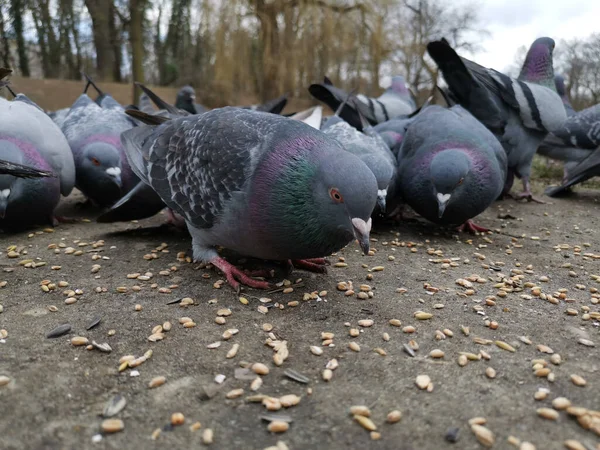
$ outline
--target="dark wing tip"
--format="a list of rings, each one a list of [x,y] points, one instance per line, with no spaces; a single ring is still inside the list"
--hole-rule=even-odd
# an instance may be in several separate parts
[[[128,109],[124,112],[128,115],[146,124],[151,125],[159,125],[167,121],[172,120],[167,117],[148,114],[143,112],[136,109]]]

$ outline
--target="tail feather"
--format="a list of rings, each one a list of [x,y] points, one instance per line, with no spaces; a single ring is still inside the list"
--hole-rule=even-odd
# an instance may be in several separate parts
[[[125,151],[127,158],[132,169],[139,178],[147,184],[148,182],[148,169],[144,151],[144,147],[149,138],[153,135],[156,127],[148,126],[138,126],[121,133],[121,142]]]

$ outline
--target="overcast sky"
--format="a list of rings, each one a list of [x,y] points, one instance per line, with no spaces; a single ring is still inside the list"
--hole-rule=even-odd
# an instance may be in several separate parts
[[[492,35],[482,43],[485,50],[472,56],[475,61],[484,66],[502,70],[512,65],[517,49],[522,45],[528,46],[538,37],[547,36],[553,38],[558,44],[561,39],[570,39],[576,37],[586,37],[595,32],[600,31],[600,1],[595,0],[479,0],[479,15],[484,29],[488,30]],[[472,0],[458,0],[461,2],[470,3]]]

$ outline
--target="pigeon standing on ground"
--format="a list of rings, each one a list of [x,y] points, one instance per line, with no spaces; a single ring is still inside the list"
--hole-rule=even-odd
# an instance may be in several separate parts
[[[72,155],[68,143],[59,128],[41,109],[25,96],[18,94],[12,102],[0,97],[0,158],[2,162],[0,170],[0,229],[21,229],[27,226],[46,223],[55,224],[54,210],[60,199],[61,194],[67,196],[72,190],[75,180],[75,169]],[[40,176],[40,178],[21,178],[24,176]],[[47,177],[48,173],[54,173],[54,177]]]
[[[354,105],[346,104],[339,114],[344,120],[357,129],[362,131],[362,125],[358,111],[366,118],[372,126],[392,119],[409,115],[416,110],[416,105],[406,85],[404,77],[400,76],[394,76],[390,87],[378,98],[367,97],[361,94],[357,95],[358,100]],[[326,76],[324,82],[320,84],[314,84],[309,87],[309,92],[317,99],[328,105],[332,110],[336,111],[344,101],[348,99],[349,94],[343,90],[334,86]]]
[[[395,174],[396,164],[394,156],[385,142],[363,117],[362,124],[364,133],[351,126],[338,115],[340,111],[344,107],[345,101],[338,109],[335,115],[326,120],[321,129],[325,134],[337,140],[346,151],[355,155],[363,161],[372,172],[377,182],[377,201],[378,213],[384,213],[386,209],[386,199],[390,183]]]
[[[492,69],[488,69],[459,56],[446,40],[430,42],[427,47],[429,53],[440,69],[449,87],[450,95],[494,133],[507,153],[508,159],[508,172],[504,193],[507,194],[512,186],[515,175],[522,179],[524,191],[516,197],[535,201],[531,193],[529,179],[533,158],[538,147],[548,133],[559,128],[567,118],[562,102],[555,89],[552,53],[555,45],[552,39],[545,37],[536,40],[530,47],[518,79],[514,79]]]
[[[419,214],[433,222],[446,225],[459,225],[461,230],[476,231],[488,231],[474,224],[471,219],[481,213],[495,201],[502,192],[507,170],[507,157],[502,147],[494,135],[461,106],[457,105],[449,109],[438,106],[427,107],[416,116],[407,131],[398,158],[398,189],[403,200]]]
[[[128,192],[140,181],[131,170],[120,141],[120,134],[134,126],[133,122],[125,113],[123,107],[108,94],[104,94],[100,106],[84,92],[72,106],[63,124],[62,129],[72,149],[77,172],[76,185],[88,199],[101,206],[111,205]]]
[[[140,178],[152,186],[170,208],[184,217],[192,236],[193,256],[196,261],[209,262],[222,271],[231,285],[239,290],[239,282],[255,288],[269,288],[268,282],[254,280],[220,256],[214,247],[222,246],[248,256],[264,259],[284,261],[292,260],[296,266],[324,272],[322,258],[342,248],[354,239],[358,239],[364,254],[369,251],[370,216],[375,206],[377,187],[373,174],[358,158],[345,152],[339,143],[307,125],[276,115],[226,107],[202,115],[175,119],[158,126],[141,126],[123,133],[121,138],[132,166]]]

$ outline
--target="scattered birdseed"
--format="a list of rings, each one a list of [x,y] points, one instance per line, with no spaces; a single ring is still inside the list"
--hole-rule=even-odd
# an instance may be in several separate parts
[[[587,448],[582,444],[579,441],[570,439],[565,441],[564,440],[564,445],[567,450],[587,450]]]
[[[81,346],[86,345],[90,342],[89,341],[87,338],[78,336],[76,336],[71,339],[71,344],[74,346]]]
[[[71,330],[71,325],[69,324],[64,324],[58,326],[47,333],[46,338],[56,338],[64,335],[70,332]]]
[[[352,350],[356,352],[360,352],[361,349],[359,345],[355,342],[350,342],[348,345],[348,347]]]
[[[162,376],[157,376],[150,381],[148,385],[149,388],[154,388],[158,387],[162,385],[166,382],[166,377]]]
[[[552,405],[555,409],[560,410],[564,410],[571,406],[571,401],[564,397],[557,397],[552,401]]]
[[[583,387],[584,386],[587,384],[586,380],[582,377],[576,374],[572,374],[571,373],[570,378],[573,384],[574,384],[577,386]]]
[[[310,351],[315,355],[319,356],[323,354],[323,351],[321,347],[316,346],[312,345],[314,346],[310,346]]]
[[[427,389],[430,384],[431,384],[431,380],[429,376],[427,375],[420,375],[415,378],[415,383],[419,388],[419,389],[423,390]]]
[[[183,414],[179,412],[175,413],[173,413],[171,417],[171,425],[176,426],[182,425],[185,421],[185,418]]]
[[[267,428],[269,432],[276,433],[281,433],[285,432],[289,429],[289,425],[287,422],[281,421],[273,421],[268,424]]]
[[[400,421],[402,416],[402,415],[401,411],[397,410],[392,410],[394,411],[389,412],[385,420],[389,423],[396,423]]]
[[[471,427],[472,432],[474,433],[479,443],[486,447],[492,447],[495,442],[495,437],[493,433],[487,428],[481,425],[474,424]]]
[[[8,376],[2,375],[0,375],[0,387],[5,386],[9,384],[11,380]]]
[[[113,433],[121,431],[124,429],[124,423],[122,420],[118,419],[107,419],[102,422],[101,427],[102,431],[106,433]]]
[[[443,351],[439,349],[435,349],[430,352],[429,356],[436,359],[440,358],[443,358],[445,355]]]
[[[376,425],[373,422],[370,418],[362,415],[355,415],[354,414],[353,419],[357,422],[364,428],[369,431],[376,431],[377,429]]]
[[[506,342],[497,340],[498,341],[495,341],[496,346],[497,346],[502,349],[511,352],[516,352],[516,349],[507,343]]]
[[[401,321],[397,319],[391,319],[390,321],[389,319],[389,324],[392,326],[396,327],[400,327],[401,325]]]
[[[261,375],[266,375],[269,373],[269,369],[265,364],[259,363],[254,363],[251,368],[256,374]]]
[[[550,408],[537,408],[537,413],[539,416],[548,420],[557,420],[559,416],[559,412],[554,409]]]
[[[496,376],[496,370],[491,367],[487,367],[485,372],[486,376],[491,379],[494,379]]]

